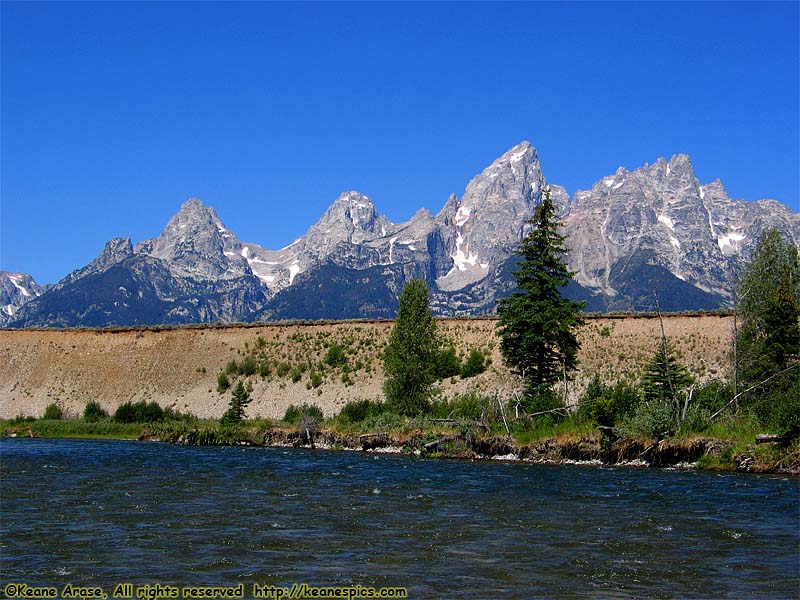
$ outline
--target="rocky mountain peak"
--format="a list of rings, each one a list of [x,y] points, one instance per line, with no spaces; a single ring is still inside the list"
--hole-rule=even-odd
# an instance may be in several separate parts
[[[133,246],[130,238],[123,237],[114,238],[107,242],[97,259],[92,263],[103,269],[113,264],[120,262],[133,254]]]
[[[520,163],[525,164],[531,164],[539,161],[535,147],[529,141],[524,140],[507,151],[493,162],[488,168],[504,165],[512,165]]]
[[[198,198],[191,198],[182,204],[179,211],[171,218],[162,232],[157,238],[143,241],[136,245],[135,252],[151,256],[166,261],[175,275],[195,277],[203,279],[239,277],[243,275],[252,274],[246,260],[241,254],[242,245],[238,238],[224,226],[213,208],[207,207]]]
[[[0,271],[0,325],[3,325],[9,321],[23,305],[39,296],[44,292],[45,288],[38,285],[30,275],[23,273],[13,273],[5,271]]]
[[[341,194],[331,205],[323,216],[321,221],[330,224],[337,222],[343,224],[347,229],[352,231],[359,230],[369,232],[373,232],[379,217],[374,205],[369,197],[356,191],[348,191]]]
[[[87,265],[70,273],[54,287],[60,288],[72,282],[92,274],[101,273],[107,270],[111,267],[125,260],[134,253],[130,238],[120,237],[109,240],[105,245],[103,249],[97,257]]]
[[[348,191],[343,193],[331,204],[317,223],[309,229],[308,233],[304,236],[305,246],[315,247],[320,246],[330,247],[340,242],[361,243],[369,239],[385,236],[393,226],[384,215],[379,215],[370,198],[356,191]]]

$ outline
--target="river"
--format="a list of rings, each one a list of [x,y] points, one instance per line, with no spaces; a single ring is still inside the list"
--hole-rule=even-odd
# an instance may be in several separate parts
[[[439,460],[380,454],[236,447],[197,447],[121,441],[4,439],[0,443],[0,581],[35,586],[98,585],[109,594],[118,583],[184,586],[289,585],[406,587],[410,598],[797,598],[800,593],[800,488],[796,478],[650,469],[536,465],[516,462]]]

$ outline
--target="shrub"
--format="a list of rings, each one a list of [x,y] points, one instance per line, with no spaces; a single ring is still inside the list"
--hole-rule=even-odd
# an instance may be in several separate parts
[[[231,375],[237,375],[239,372],[239,365],[234,359],[228,362],[224,373]]]
[[[362,430],[372,432],[382,432],[402,429],[406,423],[406,419],[388,406],[387,410],[375,414],[371,414],[362,421],[360,426]]]
[[[434,362],[433,375],[438,380],[442,380],[461,374],[461,366],[454,345],[447,345],[434,356]]]
[[[265,378],[269,377],[271,373],[270,365],[267,361],[263,361],[259,364],[259,368],[258,370],[260,377]]]
[[[96,422],[108,417],[108,414],[97,401],[90,401],[85,406],[83,413],[83,419],[88,422]]]
[[[325,363],[331,367],[339,367],[345,365],[347,362],[347,358],[344,350],[342,346],[334,342],[329,348],[325,357]]]
[[[619,430],[622,437],[635,438],[655,438],[660,439],[666,437],[675,431],[675,417],[674,408],[671,403],[658,400],[649,400],[642,403],[635,412],[627,416],[620,425]]]
[[[283,421],[290,424],[297,424],[303,416],[309,416],[317,418],[321,422],[324,417],[321,409],[318,406],[305,403],[301,405],[297,405],[291,404],[287,409],[284,416]]]
[[[368,417],[372,415],[377,415],[387,410],[387,406],[383,403],[366,399],[362,399],[348,402],[339,413],[338,418],[345,423],[359,423],[363,421]]]
[[[526,413],[532,414],[564,407],[562,396],[547,386],[539,386],[526,393],[523,399],[522,408]],[[555,423],[563,417],[557,413],[548,413],[546,414],[538,415],[534,418],[541,422]]]
[[[461,378],[467,378],[472,377],[484,372],[486,369],[486,359],[483,353],[479,350],[475,348],[472,348],[461,370]]]
[[[230,387],[230,382],[225,372],[219,372],[217,379],[217,392],[221,394],[225,393]]]
[[[717,379],[712,379],[696,387],[693,394],[692,405],[702,408],[713,413],[723,408],[733,397],[733,390],[731,384]]]
[[[257,371],[258,367],[258,362],[254,356],[247,356],[242,362],[239,366],[239,374],[246,376],[250,376],[254,375]]]
[[[59,420],[63,419],[64,415],[62,408],[54,403],[50,403],[46,408],[43,415],[43,419],[50,420]]]
[[[316,371],[312,371],[310,375],[310,381],[312,388],[316,388],[320,386],[323,382],[323,378],[321,374]]]
[[[115,422],[122,423],[150,423],[164,420],[164,410],[155,402],[148,403],[143,400],[137,403],[126,402],[117,408],[112,418]]]
[[[706,431],[711,425],[710,415],[712,414],[708,409],[698,405],[691,405],[682,419],[681,424],[681,430],[685,432],[696,432],[700,433]]]
[[[595,376],[580,401],[578,412],[580,417],[591,419],[604,426],[613,426],[632,413],[641,401],[639,392],[632,386],[624,382],[618,382],[612,387],[606,385],[601,382],[598,376]]]
[[[495,414],[495,404],[490,397],[481,395],[475,392],[458,396],[448,401],[438,401],[433,403],[430,414],[435,418],[447,418],[467,420],[478,420],[484,417],[494,418]]]
[[[278,377],[283,377],[287,375],[291,369],[290,365],[286,362],[282,362],[277,365],[276,369],[276,373]]]
[[[800,379],[794,385],[784,392],[775,391],[765,396],[753,405],[752,411],[762,426],[781,434],[788,440],[800,437]]]

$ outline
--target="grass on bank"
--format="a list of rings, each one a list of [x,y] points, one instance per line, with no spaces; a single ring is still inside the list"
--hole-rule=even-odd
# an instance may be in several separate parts
[[[336,416],[325,418],[318,407],[306,404],[290,406],[281,420],[245,419],[234,425],[224,425],[215,419],[199,419],[191,415],[162,410],[146,404],[122,405],[111,417],[95,403],[88,404],[82,418],[43,418],[19,417],[9,420],[0,420],[0,434],[22,437],[133,439],[149,438],[195,445],[219,445],[243,443],[262,444],[270,432],[329,432],[356,437],[365,434],[383,433],[398,438],[413,436],[418,444],[436,440],[447,435],[460,434],[464,439],[509,438],[518,446],[545,439],[598,440],[601,436],[597,426],[607,423],[613,425],[618,438],[640,440],[669,439],[678,443],[700,438],[722,440],[724,447],[719,453],[701,458],[698,463],[699,468],[727,470],[734,468],[734,458],[746,454],[764,464],[775,464],[800,452],[796,437],[783,444],[755,444],[756,434],[771,432],[754,412],[745,412],[712,421],[700,419],[687,419],[683,427],[666,435],[653,434],[663,424],[660,409],[651,414],[652,407],[642,400],[633,401],[630,389],[618,385],[588,392],[578,410],[570,413],[547,413],[534,418],[525,417],[519,405],[499,404],[496,398],[474,393],[433,401],[425,414],[413,417],[399,415],[387,403],[365,399],[349,401]],[[635,432],[638,426],[640,434],[627,436],[624,432]],[[48,417],[58,413],[48,406]],[[702,429],[692,428],[699,423]]]

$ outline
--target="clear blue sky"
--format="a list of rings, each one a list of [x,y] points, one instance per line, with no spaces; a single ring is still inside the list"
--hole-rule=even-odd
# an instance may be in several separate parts
[[[379,3],[1,3],[0,269],[31,273],[40,283],[53,282],[93,259],[110,237],[129,236],[136,241],[157,235],[183,200],[195,195],[216,208],[224,222],[242,239],[278,249],[302,234],[343,190],[356,189],[370,196],[380,211],[396,222],[407,219],[421,206],[437,212],[451,192],[461,195],[469,179],[511,146],[526,138],[537,147],[546,177],[575,193],[621,166],[631,169],[676,153],[689,153],[701,183],[720,177],[732,196],[752,200],[770,196],[799,211],[800,14],[797,3]]]

